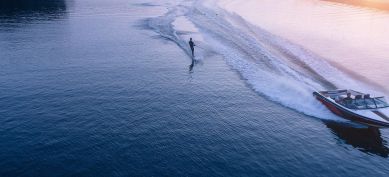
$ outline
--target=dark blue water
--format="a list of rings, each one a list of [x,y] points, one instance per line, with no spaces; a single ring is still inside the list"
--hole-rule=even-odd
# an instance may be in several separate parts
[[[193,72],[189,72],[190,59],[177,45],[157,36],[155,32],[138,28],[137,23],[145,18],[161,15],[166,8],[122,0],[107,1],[99,0],[67,1],[54,0],[31,5],[0,5],[13,8],[1,8],[0,27],[0,176],[291,176],[387,176],[389,172],[388,130],[354,128],[343,123],[325,121],[299,113],[268,100],[251,89],[235,70],[231,69],[220,56],[214,55],[194,65]]]

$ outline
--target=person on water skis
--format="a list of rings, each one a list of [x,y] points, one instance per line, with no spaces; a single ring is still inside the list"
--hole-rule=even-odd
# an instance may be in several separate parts
[[[194,46],[196,46],[192,40],[192,38],[190,38],[189,45],[191,49],[192,55],[193,58],[194,56]]]

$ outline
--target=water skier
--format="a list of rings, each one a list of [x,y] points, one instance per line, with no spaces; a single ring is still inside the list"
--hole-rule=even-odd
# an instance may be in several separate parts
[[[190,38],[189,44],[191,49],[192,55],[193,58],[194,56],[194,46],[196,46],[192,40],[192,38]]]

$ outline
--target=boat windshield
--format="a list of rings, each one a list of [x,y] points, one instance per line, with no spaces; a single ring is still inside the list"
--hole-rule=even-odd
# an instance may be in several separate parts
[[[371,109],[384,108],[389,107],[389,104],[385,101],[384,97],[379,97],[375,98],[364,98],[348,100],[344,100],[340,103],[343,105],[348,108],[353,109]]]
[[[378,108],[380,108],[389,107],[389,105],[386,101],[384,97],[380,97],[378,98],[374,98],[376,104]]]

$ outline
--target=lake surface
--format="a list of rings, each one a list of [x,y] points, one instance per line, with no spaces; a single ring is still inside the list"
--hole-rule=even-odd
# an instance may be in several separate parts
[[[320,75],[310,76],[308,71],[280,56],[270,39],[278,38],[258,29],[251,28],[262,34],[258,38],[259,44],[249,48],[252,41],[237,19],[220,9],[209,8],[212,2],[171,1],[81,0],[51,0],[27,5],[2,4],[0,19],[0,176],[281,176],[387,176],[389,163],[389,131],[385,129],[370,129],[342,120],[312,101],[311,89],[337,87],[336,82],[322,80]],[[194,67],[190,70],[191,59],[185,46],[189,36],[194,36],[198,46]],[[344,80],[351,84],[360,82],[345,76]],[[285,74],[287,68],[301,75]],[[260,54],[273,61],[260,60]],[[273,62],[285,68],[278,71]]]
[[[389,11],[361,7],[359,6],[351,6],[346,4],[321,1],[288,0],[276,3],[268,0],[248,0],[243,3],[239,1],[221,1],[227,9],[242,16],[249,21],[275,34],[283,37],[291,41],[304,47],[337,65],[343,70],[346,70],[358,79],[364,78],[365,81],[374,82],[385,89],[385,94],[388,95],[389,91],[389,73],[387,69],[389,66],[388,57],[389,43],[387,39],[387,29],[389,29]]]

